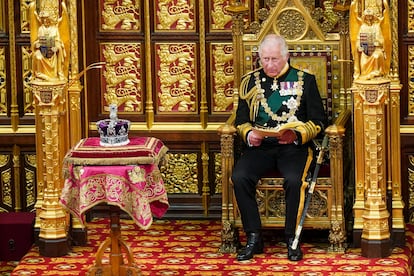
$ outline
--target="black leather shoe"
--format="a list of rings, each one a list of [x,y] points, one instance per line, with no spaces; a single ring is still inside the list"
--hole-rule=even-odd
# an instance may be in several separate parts
[[[261,233],[258,233],[254,232],[252,233],[248,233],[247,236],[247,242],[245,247],[242,247],[238,253],[237,258],[238,261],[242,261],[251,259],[254,255],[255,254],[260,254],[264,252],[264,244],[263,239]]]
[[[288,259],[291,261],[298,261],[302,260],[303,256],[303,254],[302,252],[299,243],[296,248],[297,249],[292,249],[291,244],[292,246],[293,239],[290,239],[288,245]]]

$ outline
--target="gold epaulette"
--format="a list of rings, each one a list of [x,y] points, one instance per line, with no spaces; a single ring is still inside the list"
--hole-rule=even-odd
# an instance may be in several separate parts
[[[241,80],[242,79],[249,75],[253,74],[253,73],[262,69],[262,67],[260,67],[256,69],[248,72],[245,74],[241,76]]]
[[[251,75],[257,72],[261,69],[261,67],[257,69],[249,72],[242,76],[241,78],[241,82],[239,92],[239,96],[240,98],[248,101],[249,102],[253,95],[256,89],[256,88],[254,85],[252,88],[248,89],[248,86]]]

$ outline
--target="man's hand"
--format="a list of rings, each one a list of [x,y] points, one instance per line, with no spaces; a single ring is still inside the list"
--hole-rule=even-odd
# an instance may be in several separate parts
[[[291,144],[295,142],[297,140],[297,136],[295,131],[290,129],[286,129],[288,130],[283,131],[279,137],[278,136],[278,140],[279,144]]]
[[[254,131],[250,131],[247,137],[248,142],[250,146],[260,146],[260,145],[262,141],[263,137]]]

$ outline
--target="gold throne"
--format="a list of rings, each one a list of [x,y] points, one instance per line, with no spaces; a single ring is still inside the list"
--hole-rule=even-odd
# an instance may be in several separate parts
[[[318,8],[305,6],[302,1],[296,0],[291,1],[281,0],[268,10],[268,17],[261,23],[253,22],[250,26],[250,33],[246,33],[244,21],[248,8],[241,4],[237,3],[227,9],[233,16],[234,94],[234,107],[232,115],[219,129],[221,140],[222,184],[222,239],[221,252],[235,252],[239,244],[238,230],[242,225],[233,191],[233,186],[231,179],[233,166],[239,152],[239,142],[234,125],[235,113],[237,106],[240,77],[244,74],[257,68],[258,52],[258,44],[264,36],[270,33],[282,34],[288,41],[292,65],[315,75],[328,117],[332,124],[324,131],[329,138],[329,156],[321,168],[318,176],[316,185],[303,227],[307,229],[325,229],[329,230],[330,251],[344,251],[346,239],[346,231],[344,213],[344,142],[346,128],[350,115],[349,82],[349,64],[341,61],[349,60],[345,52],[347,48],[346,37],[341,35],[341,31],[327,32],[328,25],[333,28],[339,25],[341,18],[338,14],[343,14],[342,22],[345,22],[346,9],[337,10],[336,17],[332,17],[333,10],[325,9],[317,18],[310,16],[310,11]],[[263,228],[284,228],[285,213],[283,179],[276,173],[262,178],[257,185],[257,198]],[[260,9],[262,15],[267,13],[264,9]],[[321,18],[325,20],[325,24],[320,24]]]

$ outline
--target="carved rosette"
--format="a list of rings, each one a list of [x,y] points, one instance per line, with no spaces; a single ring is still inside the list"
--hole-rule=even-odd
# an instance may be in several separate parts
[[[303,15],[296,9],[287,9],[281,13],[275,22],[274,25],[275,30],[279,30],[280,34],[284,36],[287,40],[299,40],[305,36],[308,30],[308,25]]]
[[[172,194],[177,193],[196,194],[199,192],[198,183],[198,178],[200,175],[198,168],[198,158],[202,158],[197,155],[197,153],[177,153],[173,154],[167,154],[168,164],[162,165],[160,166],[160,170],[162,173],[162,178],[164,182],[167,193]]]

